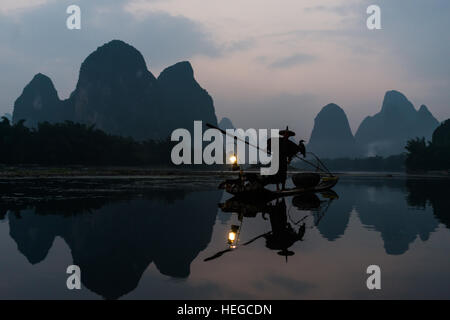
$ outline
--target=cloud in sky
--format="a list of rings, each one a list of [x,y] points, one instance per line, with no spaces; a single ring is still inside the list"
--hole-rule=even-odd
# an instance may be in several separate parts
[[[48,0],[2,0],[2,4],[0,8],[0,13],[6,14],[28,9],[42,5],[48,2]]]
[[[365,116],[378,111],[385,91],[395,89],[402,91],[416,106],[425,103],[440,120],[450,117],[450,64],[447,59],[450,54],[450,2],[443,0],[422,1],[418,0],[378,1],[382,11],[382,30],[370,31],[366,28],[366,8],[373,2],[368,0],[282,0],[249,0],[238,2],[212,0],[3,0],[0,12],[0,113],[10,111],[14,100],[36,72],[43,72],[50,76],[64,98],[74,89],[80,64],[88,54],[104,43],[114,39],[121,39],[136,47],[144,56],[150,70],[155,74],[167,66],[181,60],[192,60],[198,82],[215,98],[217,115],[229,117],[240,126],[252,127],[259,107],[267,121],[260,121],[266,126],[273,118],[275,126],[299,112],[297,128],[310,128],[315,115],[326,103],[336,102],[347,112],[353,131]],[[82,31],[70,31],[65,28],[66,6],[78,3],[82,10]],[[303,110],[306,95],[316,97],[308,100],[308,111]],[[272,115],[269,105],[278,105]]]
[[[278,128],[282,129],[288,126],[297,133],[296,139],[301,139],[308,140],[314,124],[310,119],[314,119],[316,115],[316,106],[324,102],[320,98],[312,94],[306,93],[297,95],[288,93],[282,93],[272,96],[268,96],[240,98],[238,104],[233,97],[224,97],[220,96],[216,98],[216,102],[221,105],[226,112],[232,114],[238,114],[239,116],[233,119],[233,124],[237,127],[248,128],[252,123],[254,128]]]
[[[297,65],[311,62],[316,60],[317,59],[313,56],[308,54],[298,53],[293,55],[279,59],[275,61],[270,64],[270,67],[275,68],[288,68]]]
[[[305,12],[309,13],[316,12],[327,12],[336,13],[342,16],[346,16],[354,13],[355,11],[355,4],[352,4],[348,5],[345,4],[336,6],[331,5],[327,6],[323,5],[317,5],[309,7],[304,8]]]
[[[162,11],[150,12],[145,19],[137,19],[120,5],[127,1],[87,1],[78,1],[82,11],[82,30],[68,30],[65,26],[65,21],[68,15],[64,12],[68,5],[74,2],[73,0],[63,0],[29,10],[17,15],[3,15],[0,24],[0,36],[3,43],[1,48],[7,48],[23,54],[32,53],[31,55],[47,60],[69,56],[75,57],[114,38],[121,38],[140,47],[142,51],[149,49],[152,61],[159,65],[194,55],[198,53],[214,56],[219,54],[219,49],[211,37],[204,29],[201,24],[182,16],[174,16]]]

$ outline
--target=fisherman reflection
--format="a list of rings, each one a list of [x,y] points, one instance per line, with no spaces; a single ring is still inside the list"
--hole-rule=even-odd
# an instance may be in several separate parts
[[[280,198],[267,203],[253,199],[245,201],[240,198],[234,197],[218,206],[225,212],[234,212],[238,214],[238,220],[241,222],[241,226],[233,225],[228,237],[228,249],[221,251],[210,257],[205,259],[206,262],[217,258],[228,252],[238,249],[239,247],[246,246],[261,238],[264,238],[266,247],[271,250],[276,250],[279,255],[287,257],[294,255],[294,252],[289,250],[296,242],[303,240],[306,230],[305,217],[295,223],[288,214],[285,198]],[[238,246],[238,241],[244,217],[255,218],[260,211],[264,219],[269,219],[271,227],[271,231],[262,234]],[[294,198],[293,204],[318,211],[322,203],[315,194],[310,194],[302,198]]]
[[[286,257],[286,263],[289,256],[295,255],[293,251],[287,250],[298,241],[302,241],[305,234],[306,228],[305,223],[303,222],[296,232],[294,228],[288,221],[286,204],[284,198],[276,201],[273,205],[269,204],[270,212],[269,218],[272,231],[263,235],[266,241],[266,247],[272,250],[279,250],[278,254]]]

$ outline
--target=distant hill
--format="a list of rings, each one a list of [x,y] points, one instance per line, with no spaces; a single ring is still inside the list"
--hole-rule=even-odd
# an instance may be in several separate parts
[[[223,117],[220,121],[218,126],[223,130],[230,129],[235,129],[235,127],[231,120],[229,118],[225,117]]]
[[[36,126],[38,122],[48,121],[51,122],[56,122],[61,121],[65,118],[69,119],[72,117],[71,110],[66,106],[67,104],[60,100],[56,90],[50,78],[40,73],[35,75],[31,81],[27,84],[19,98],[15,101],[13,115],[13,121],[17,123],[20,120],[25,119],[28,126]]]
[[[203,120],[203,129],[206,129],[206,123],[210,123],[217,126],[217,120],[213,100],[206,90],[201,87],[194,78],[194,72],[190,63],[186,61],[184,61],[167,68],[162,72],[158,78],[158,84],[162,93],[162,100],[164,108],[165,122],[166,131],[162,130],[164,135],[168,135],[176,128],[180,128],[193,129],[193,124],[194,120]]]
[[[342,108],[335,104],[331,103],[324,107],[315,118],[314,127],[306,150],[313,152],[320,157],[326,158],[355,157],[358,153],[358,151],[355,140],[351,131],[347,117]]]
[[[378,155],[381,156],[387,156],[404,152],[406,143],[409,139],[417,137],[424,137],[429,140],[433,132],[439,124],[439,123],[430,112],[426,106],[422,105],[419,110],[416,110],[411,102],[401,93],[397,91],[388,91],[385,95],[381,111],[375,115],[365,118],[359,127],[355,135],[356,142],[361,148],[363,155],[368,156]]]
[[[191,128],[195,119],[218,125],[212,98],[195,80],[193,69],[189,62],[181,62],[164,70],[157,80],[148,69],[141,53],[133,47],[120,40],[112,40],[89,55],[81,65],[78,82],[74,91],[67,100],[60,100],[51,79],[44,75],[38,73],[25,88],[14,104],[13,122],[26,119],[26,125],[33,126],[42,121],[57,122],[68,120],[88,124],[94,124],[98,128],[112,134],[132,137],[136,139],[165,139],[175,128]]]

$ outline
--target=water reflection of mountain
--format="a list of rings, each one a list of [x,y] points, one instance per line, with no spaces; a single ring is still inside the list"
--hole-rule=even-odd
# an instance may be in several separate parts
[[[135,289],[144,271],[152,261],[161,273],[172,277],[185,278],[190,274],[190,265],[201,250],[205,249],[210,241],[217,210],[217,203],[221,200],[222,192],[215,191],[188,193],[180,197],[180,191],[157,193],[152,199],[147,198],[104,203],[102,206],[97,200],[95,208],[86,208],[92,213],[66,215],[64,202],[42,204],[30,209],[11,208],[9,216],[10,234],[17,244],[19,249],[32,264],[42,261],[47,255],[56,236],[62,237],[71,249],[73,263],[81,267],[84,286],[108,299],[115,299]],[[61,214],[57,215],[47,213],[55,213],[58,206]]]
[[[339,195],[339,198],[331,204],[326,213],[321,219],[317,227],[323,237],[330,241],[334,241],[343,236],[348,225],[351,212],[352,212],[354,203],[354,190],[356,187],[350,184],[346,184],[344,180],[344,186],[334,188]]]
[[[363,224],[380,232],[383,240],[386,253],[393,255],[400,255],[406,252],[411,244],[419,237],[423,241],[427,241],[430,235],[438,226],[438,222],[431,213],[431,211],[423,210],[412,210],[406,201],[406,188],[404,180],[397,180],[393,179],[388,181],[374,180],[366,184],[366,188],[361,188],[359,193],[355,194],[356,198],[355,208],[359,215],[360,220]]]
[[[419,236],[422,241],[426,241],[439,224],[431,212],[424,207],[419,210],[414,210],[409,206],[414,205],[414,201],[406,201],[407,184],[405,180],[389,179],[374,179],[370,180],[350,179],[342,179],[335,189],[341,197],[336,201],[318,225],[319,232],[328,240],[333,241],[343,235],[348,224],[350,213],[354,207],[362,224],[381,233],[386,253],[394,255],[404,254],[408,249],[410,244]],[[436,208],[442,207],[439,221],[446,221],[443,212],[449,212],[443,192],[439,193],[432,191],[433,198],[435,202],[433,206],[436,214]],[[428,186],[428,190],[442,190],[440,184],[435,181]],[[409,189],[411,199],[417,199],[418,195],[412,195]],[[416,205],[414,209],[420,209]]]
[[[434,214],[438,220],[448,228],[450,228],[450,198],[448,194],[450,187],[450,179],[430,180],[426,180],[424,181],[411,179],[407,181],[406,185],[408,192],[407,200],[409,205],[424,209],[430,204],[433,208]]]

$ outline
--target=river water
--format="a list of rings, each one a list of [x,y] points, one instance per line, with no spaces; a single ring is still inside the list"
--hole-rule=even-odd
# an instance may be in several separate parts
[[[122,196],[45,199],[39,198],[25,202],[19,201],[21,194],[16,192],[18,201],[0,201],[0,299],[380,299],[433,298],[450,299],[450,180],[393,178],[343,177],[332,193],[287,198],[266,203],[238,201],[220,190],[198,183],[194,189],[175,184],[151,191]],[[368,290],[366,283],[369,265],[378,265],[381,271],[381,290]],[[81,290],[67,290],[68,265],[78,265],[81,271]],[[231,230],[236,232],[234,241],[227,240]]]

